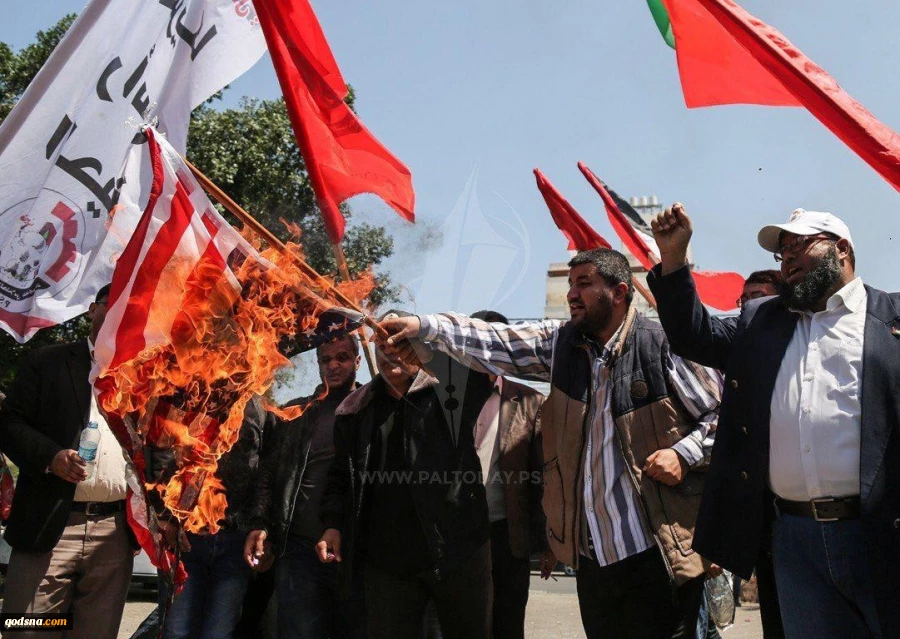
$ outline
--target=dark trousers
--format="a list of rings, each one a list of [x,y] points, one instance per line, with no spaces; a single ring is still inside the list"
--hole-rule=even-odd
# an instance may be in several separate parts
[[[755,568],[760,613],[764,639],[784,639],[785,635],[777,593],[772,549],[771,530],[762,546]]]
[[[493,592],[493,639],[524,639],[525,614],[530,584],[530,563],[528,558],[520,558],[513,556],[510,548],[507,520],[492,523],[491,552]]]
[[[236,639],[274,639],[276,632],[275,606],[271,606],[275,588],[275,571],[274,567],[263,573],[254,573],[251,577],[244,598],[240,618],[235,629],[234,635]]]
[[[610,565],[601,567],[592,558],[580,557],[576,581],[581,616],[587,639],[686,639],[694,636],[703,592],[705,576],[690,580],[676,589],[672,585],[659,549],[653,548]]]
[[[276,589],[278,609],[278,639],[363,639],[366,635],[366,621],[363,582],[360,574],[354,579],[349,597],[342,599],[339,587],[337,563],[324,564],[320,562],[313,548],[289,539],[285,554],[278,559],[276,567]]]
[[[391,573],[368,563],[365,569],[367,623],[369,639],[418,639],[422,637],[425,612],[429,599],[434,599],[443,639],[490,639],[491,628],[492,595],[490,543],[486,542],[473,556],[451,571],[436,575],[431,571],[414,575],[402,575]]]
[[[785,633],[788,638],[824,637],[864,639],[882,637],[875,599],[875,592],[867,557],[867,540],[860,520],[820,522],[810,518],[781,515],[775,523],[774,549],[775,571]]]
[[[240,615],[242,603],[251,571],[242,558],[245,533],[235,530],[222,530],[214,535],[203,535],[187,534],[191,549],[181,556],[188,576],[181,593],[176,596],[167,616],[162,636],[166,639],[230,639]],[[159,602],[166,601],[169,592],[163,580],[159,580]]]

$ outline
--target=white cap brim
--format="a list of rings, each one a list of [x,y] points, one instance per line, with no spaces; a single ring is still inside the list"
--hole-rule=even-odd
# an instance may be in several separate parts
[[[779,251],[780,247],[780,236],[782,232],[788,232],[802,236],[815,235],[822,231],[818,228],[795,222],[775,225],[768,225],[762,228],[758,234],[758,244],[765,250],[771,253],[775,253]]]

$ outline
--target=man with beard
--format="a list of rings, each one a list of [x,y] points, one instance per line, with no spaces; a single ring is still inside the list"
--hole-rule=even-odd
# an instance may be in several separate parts
[[[354,334],[345,334],[332,340],[328,336],[329,327],[340,325],[344,318],[326,312],[320,318],[314,335],[325,335],[317,349],[317,360],[322,383],[312,396],[295,400],[284,407],[302,406],[305,412],[290,422],[278,421],[263,449],[250,531],[244,545],[244,560],[256,569],[267,568],[273,554],[277,559],[275,570],[275,586],[278,605],[278,636],[283,639],[297,637],[303,639],[361,639],[366,636],[363,586],[360,575],[354,575],[343,595],[338,587],[338,569],[333,565],[324,565],[317,559],[315,547],[324,529],[320,516],[320,508],[330,466],[335,457],[334,440],[335,409],[356,387],[356,374],[361,361],[359,342]]]
[[[787,288],[779,297],[748,301],[738,318],[713,319],[699,302],[685,257],[693,227],[680,203],[659,215],[652,225],[663,260],[648,279],[673,348],[685,357],[725,370],[726,380],[718,433],[697,527],[695,549],[707,558],[745,578],[750,576],[764,533],[765,509],[775,499],[774,561],[786,637],[900,637],[900,407],[896,396],[900,387],[900,296],[865,287],[855,273],[854,247],[847,225],[831,214],[796,209],[787,224],[766,226],[759,232],[758,242],[780,262]]]
[[[549,543],[558,560],[577,568],[577,590],[584,629],[588,639],[626,637],[693,637],[705,579],[701,557],[691,549],[694,523],[705,474],[698,471],[707,464],[718,414],[719,375],[671,354],[662,327],[638,315],[631,305],[634,289],[629,261],[620,253],[606,248],[579,253],[569,263],[569,323],[551,320],[513,325],[486,322],[451,313],[389,320],[381,324],[391,335],[386,346],[400,359],[416,357],[417,342],[443,352],[478,371],[551,382],[551,392],[542,409],[544,508]]]

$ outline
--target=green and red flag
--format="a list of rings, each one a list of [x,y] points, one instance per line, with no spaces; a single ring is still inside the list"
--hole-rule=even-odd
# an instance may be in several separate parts
[[[675,50],[676,44],[668,12],[662,0],[647,0],[650,11],[657,26],[665,42]]]
[[[665,37],[664,25],[668,24],[673,34],[684,98],[688,108],[728,104],[748,104],[804,107],[898,190],[900,190],[900,137],[844,91],[828,73],[807,57],[777,30],[751,15],[732,0],[648,0],[656,22]]]

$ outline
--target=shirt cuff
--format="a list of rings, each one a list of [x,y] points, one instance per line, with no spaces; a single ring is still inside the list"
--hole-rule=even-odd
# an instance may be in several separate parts
[[[433,341],[437,337],[439,328],[439,321],[437,315],[424,315],[420,317],[420,327],[418,337],[420,339],[427,342]]]
[[[671,447],[688,463],[689,467],[694,468],[702,464],[704,460],[702,447],[693,439],[686,437]]]

